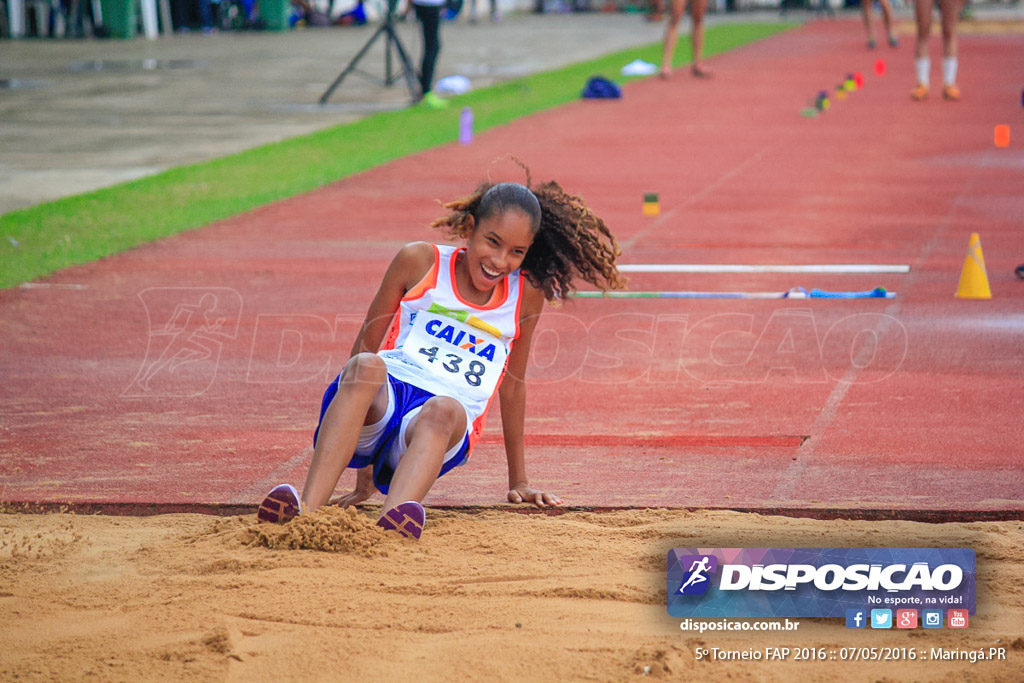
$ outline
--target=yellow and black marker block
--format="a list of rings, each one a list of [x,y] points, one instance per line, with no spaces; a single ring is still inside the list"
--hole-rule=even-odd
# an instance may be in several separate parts
[[[660,214],[660,205],[657,193],[644,193],[643,214],[647,216],[656,216]]]

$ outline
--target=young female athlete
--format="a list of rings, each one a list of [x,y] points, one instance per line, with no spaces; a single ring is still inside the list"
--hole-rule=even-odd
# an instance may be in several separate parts
[[[392,260],[353,346],[351,359],[323,396],[320,423],[314,436],[314,455],[301,496],[287,483],[273,488],[257,513],[260,521],[283,522],[327,503],[346,467],[358,468],[356,488],[337,502],[346,507],[371,497],[374,486],[386,495],[378,525],[418,539],[426,517],[420,502],[438,477],[466,461],[483,428],[484,419],[495,392],[499,396],[509,474],[508,502],[559,506],[561,498],[529,485],[524,462],[525,373],[533,333],[544,303],[569,295],[578,277],[602,289],[623,287],[625,283],[616,270],[617,244],[604,222],[586,207],[581,198],[566,193],[553,181],[532,190],[518,183],[483,184],[469,197],[444,205],[449,214],[433,223],[448,237],[466,240],[461,248],[417,242],[404,246]]]

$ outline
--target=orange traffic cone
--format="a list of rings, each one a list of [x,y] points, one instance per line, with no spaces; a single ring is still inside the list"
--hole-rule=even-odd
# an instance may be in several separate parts
[[[957,298],[979,299],[991,299],[992,297],[984,262],[980,240],[978,233],[971,233],[968,250],[963,266],[956,295]]]

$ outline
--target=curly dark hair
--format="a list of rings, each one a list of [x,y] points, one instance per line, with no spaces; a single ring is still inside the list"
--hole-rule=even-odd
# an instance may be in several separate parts
[[[627,280],[618,273],[615,261],[621,252],[615,239],[604,222],[587,207],[581,197],[566,193],[558,183],[550,181],[531,188],[514,183],[483,183],[468,197],[443,204],[449,213],[431,223],[449,239],[467,239],[480,220],[512,210],[520,211],[530,219],[534,232],[534,240],[520,268],[532,284],[542,291],[546,300],[566,299],[575,289],[575,281],[581,279],[604,291],[624,288]]]

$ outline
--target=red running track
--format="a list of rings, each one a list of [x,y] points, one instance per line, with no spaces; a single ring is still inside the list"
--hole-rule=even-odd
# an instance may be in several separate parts
[[[960,103],[910,101],[912,50],[866,52],[857,22],[818,22],[716,58],[714,80],[652,79],[628,85],[620,102],[577,102],[479,135],[471,147],[452,145],[399,161],[311,193],[48,278],[38,286],[0,292],[0,501],[152,506],[154,510],[255,504],[272,483],[303,481],[322,388],[343,365],[353,336],[388,260],[405,241],[432,238],[426,225],[437,214],[436,200],[462,196],[486,174],[518,180],[510,164],[491,162],[509,152],[528,162],[536,180],[554,178],[585,197],[622,240],[624,263],[910,264],[909,275],[634,275],[634,290],[783,290],[796,286],[855,291],[881,285],[899,294],[895,300],[581,300],[545,313],[530,375],[528,462],[533,481],[582,506],[685,506],[933,518],[1019,516],[1024,505],[1024,285],[1012,272],[1024,258],[1024,144],[993,147],[994,124],[1023,126],[1019,84],[1007,75],[1024,72],[1024,53],[1013,35],[963,35]],[[469,466],[441,478],[427,503],[486,506],[504,501],[506,476],[497,414]],[[971,231],[980,233],[994,297],[989,302],[953,298]],[[816,119],[799,116],[808,98],[854,71],[865,73],[866,86]],[[659,192],[662,214],[654,219],[640,213],[645,192]],[[888,59],[887,76],[872,73],[877,55]]]

